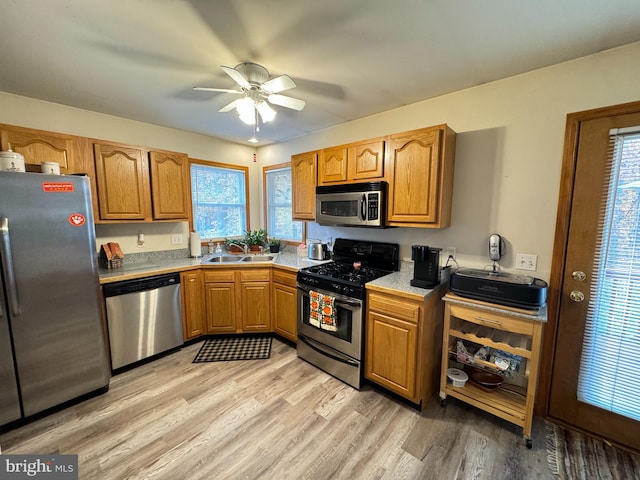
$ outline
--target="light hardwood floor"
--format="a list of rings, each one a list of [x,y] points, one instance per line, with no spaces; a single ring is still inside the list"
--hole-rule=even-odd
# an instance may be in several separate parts
[[[109,392],[0,435],[1,453],[55,453],[78,454],[80,479],[282,479],[531,479],[552,478],[546,459],[544,420],[535,418],[532,450],[527,449],[521,435],[521,429],[449,397],[444,409],[435,397],[423,413],[388,396],[369,385],[359,392],[296,357],[294,348],[274,338],[270,360],[191,364],[202,343],[194,344],[172,354],[113,377]]]

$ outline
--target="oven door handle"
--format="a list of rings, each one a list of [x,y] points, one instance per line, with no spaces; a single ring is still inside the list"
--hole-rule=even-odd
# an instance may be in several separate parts
[[[321,290],[314,290],[320,293],[328,295],[334,297],[336,306],[347,306],[355,308],[362,308],[362,303],[357,301],[343,300],[343,296],[337,297],[336,295],[329,292],[325,292]],[[310,290],[314,288],[299,286],[298,284],[297,289],[302,292],[308,296]]]
[[[317,352],[334,360],[343,363],[353,366],[358,367],[360,363],[346,356],[340,355],[336,351],[335,353],[331,353],[313,344],[313,343],[317,343],[311,339],[301,334],[297,334],[300,341],[301,341]],[[317,345],[322,345],[318,343]]]

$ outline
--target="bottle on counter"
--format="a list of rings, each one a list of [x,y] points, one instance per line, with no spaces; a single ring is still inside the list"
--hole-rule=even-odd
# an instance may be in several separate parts
[[[222,253],[222,249],[220,243],[217,243],[215,248],[215,252],[216,254],[220,254]]]
[[[209,254],[213,254],[214,252],[214,244],[212,240],[209,240],[208,243],[208,252]]]

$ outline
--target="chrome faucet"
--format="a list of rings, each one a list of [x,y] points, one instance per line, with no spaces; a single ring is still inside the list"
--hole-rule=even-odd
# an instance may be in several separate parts
[[[241,245],[243,248],[243,252],[244,254],[248,254],[248,252],[249,248],[247,244],[242,242],[236,242],[237,245]]]

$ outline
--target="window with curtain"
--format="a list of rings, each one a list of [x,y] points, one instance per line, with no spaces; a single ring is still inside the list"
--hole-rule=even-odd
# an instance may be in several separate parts
[[[211,165],[191,163],[191,178],[192,200],[194,230],[199,233],[202,239],[220,239],[226,237],[242,236],[247,229],[247,175],[246,168],[242,167]]]
[[[287,166],[285,167],[273,168],[265,167],[264,172],[265,203],[266,217],[266,228],[270,237],[292,242],[300,243],[303,239],[303,222],[292,221],[292,199],[291,168]]]
[[[611,130],[610,139],[609,169],[610,174],[606,205],[598,234],[591,289],[591,299],[587,314],[578,385],[578,400],[636,420],[640,420],[640,383],[635,379],[637,361],[640,356],[640,127]]]

